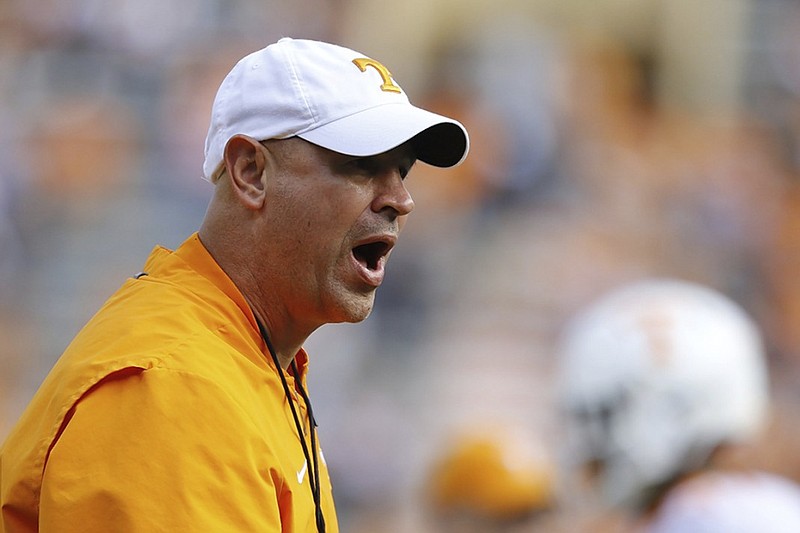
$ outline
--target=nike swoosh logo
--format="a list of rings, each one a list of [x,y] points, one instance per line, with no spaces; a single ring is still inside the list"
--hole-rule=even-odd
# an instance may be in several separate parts
[[[307,470],[308,465],[307,461],[304,461],[304,464],[301,470],[297,472],[297,477],[298,483],[302,484],[304,480]]]

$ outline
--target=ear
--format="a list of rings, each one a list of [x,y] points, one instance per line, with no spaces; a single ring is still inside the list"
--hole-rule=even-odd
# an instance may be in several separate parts
[[[266,160],[265,151],[259,142],[252,138],[245,135],[237,134],[227,142],[224,152],[224,160],[232,188],[243,205],[250,209],[257,210],[263,206],[266,198],[265,191],[267,160]]]

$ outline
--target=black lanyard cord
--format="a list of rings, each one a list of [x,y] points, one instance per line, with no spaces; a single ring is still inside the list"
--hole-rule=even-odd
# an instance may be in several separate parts
[[[310,399],[302,383],[296,361],[293,359],[291,363],[297,386],[306,406],[310,423],[310,442],[312,451],[313,463],[313,475],[314,483],[312,486],[316,510],[316,519],[318,526],[318,531],[323,532],[325,531],[324,517],[321,508],[321,490],[319,478],[319,467],[318,448],[316,440],[316,429],[317,425]]]
[[[265,328],[257,318],[256,320],[258,327],[278,372],[295,424],[307,464],[309,481],[315,508],[315,519],[318,533],[325,533],[326,527],[321,505],[318,458],[316,439],[316,423],[311,405],[310,399],[302,385],[298,368],[293,358],[291,363],[296,385],[306,405],[310,422],[310,432],[311,454],[309,450],[305,438],[303,429],[283,370],[269,336]]]

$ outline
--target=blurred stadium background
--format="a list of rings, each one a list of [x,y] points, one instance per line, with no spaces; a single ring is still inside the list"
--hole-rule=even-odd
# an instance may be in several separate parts
[[[523,433],[556,462],[561,429],[552,396],[553,344],[566,318],[584,303],[614,285],[644,276],[665,275],[705,283],[730,295],[752,313],[768,338],[777,414],[759,457],[764,466],[800,480],[800,386],[800,3],[788,0],[417,0],[390,3],[377,0],[118,0],[0,0],[0,440],[4,437],[42,378],[79,328],[126,277],[137,273],[155,243],[174,248],[199,225],[212,187],[200,178],[207,119],[216,87],[237,58],[285,35],[331,40],[382,60],[416,103],[459,117],[472,133],[473,151],[466,164],[449,173],[419,166],[408,182],[418,206],[394,255],[373,316],[361,325],[328,326],[312,336],[312,392],[339,505],[343,531],[423,532],[423,487],[431,460],[462,429],[497,423]]]

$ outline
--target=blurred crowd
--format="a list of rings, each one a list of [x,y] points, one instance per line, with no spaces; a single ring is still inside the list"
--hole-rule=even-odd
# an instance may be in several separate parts
[[[556,468],[561,426],[554,396],[555,341],[568,318],[594,297],[619,284],[647,276],[669,276],[705,284],[729,295],[755,317],[767,340],[776,413],[758,456],[763,468],[800,480],[800,328],[800,5],[788,0],[534,0],[414,0],[388,5],[377,0],[126,0],[110,3],[87,0],[0,0],[0,440],[74,334],[126,277],[136,274],[154,244],[175,248],[199,225],[212,187],[200,178],[210,105],[219,82],[237,58],[285,35],[334,41],[381,59],[417,103],[460,119],[471,133],[472,151],[464,165],[446,172],[418,165],[408,182],[417,207],[394,254],[373,315],[363,324],[327,326],[312,336],[310,385],[344,531],[424,532],[430,464],[464,430],[511,427],[549,468]]]

